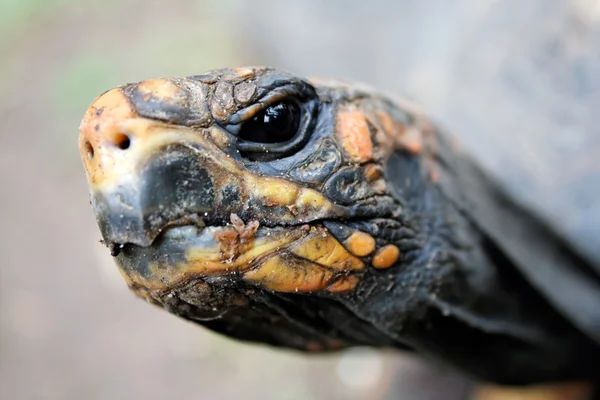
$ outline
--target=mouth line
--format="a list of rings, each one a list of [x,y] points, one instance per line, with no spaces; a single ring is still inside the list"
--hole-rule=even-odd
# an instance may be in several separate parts
[[[124,243],[111,242],[107,244],[112,256],[115,257],[119,255],[124,248],[151,248],[156,247],[162,242],[166,240],[171,240],[184,239],[187,233],[189,239],[193,236],[200,236],[206,229],[219,230],[234,230],[238,235],[243,236],[245,229],[250,225],[255,232],[259,228],[272,230],[289,228],[291,229],[306,226],[307,231],[312,226],[316,224],[322,223],[325,219],[317,219],[304,221],[297,223],[293,223],[266,221],[249,220],[246,224],[237,214],[232,213],[230,217],[230,222],[225,222],[225,220],[213,219],[208,219],[207,216],[201,217],[197,214],[181,219],[170,222],[164,225],[156,236],[148,245],[144,246],[130,242]]]
[[[277,291],[308,291],[327,290],[334,292],[346,290],[357,282],[356,273],[360,273],[365,267],[364,261],[350,252],[328,227],[327,219],[316,219],[308,223],[267,226],[251,220],[245,223],[236,215],[232,214],[230,224],[198,226],[194,224],[172,225],[164,228],[150,246],[142,246],[135,244],[118,245],[121,254],[116,261],[131,282],[155,290],[172,288],[191,279],[224,276],[234,280],[239,279]]]
[[[158,230],[158,233],[154,236],[149,244],[145,246],[130,242],[121,243],[117,242],[107,242],[106,245],[110,250],[111,256],[115,257],[119,255],[124,248],[152,248],[161,238],[165,233],[172,229],[183,227],[194,227],[201,230],[209,226],[198,214],[194,214],[187,217],[178,219],[170,222],[166,224]]]
[[[157,246],[157,244],[169,238],[169,234],[179,229],[196,229],[199,236],[205,229],[219,229],[223,230],[232,228],[239,232],[243,230],[246,225],[235,213],[231,213],[229,222],[221,218],[212,218],[208,215],[201,216],[196,214],[169,222],[160,228],[159,232],[148,245],[144,246],[134,243],[128,242],[124,243],[112,242],[107,242],[106,245],[114,257],[120,254],[121,250],[125,248],[152,248]],[[333,221],[329,218],[314,218],[316,219],[299,220],[298,223],[291,223],[284,221],[254,220],[250,218],[246,224],[256,224],[256,228],[269,229],[283,229],[288,228],[292,229],[304,226],[308,229],[313,226],[321,224],[327,229],[329,228],[328,221]],[[351,218],[342,220],[346,222],[370,220],[370,218]],[[233,218],[235,222],[230,221]]]

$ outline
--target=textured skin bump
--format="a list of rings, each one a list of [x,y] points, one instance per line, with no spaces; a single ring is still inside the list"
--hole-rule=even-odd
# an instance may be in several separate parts
[[[316,230],[301,241],[291,247],[291,252],[296,255],[332,269],[342,271],[349,271],[360,270],[364,268],[364,263],[358,258],[353,256],[333,237],[326,232],[321,230]]]
[[[370,254],[374,251],[376,246],[376,242],[374,238],[366,233],[360,231],[356,231],[343,243],[349,251],[356,256],[362,257],[366,256]]]
[[[395,264],[401,254],[397,246],[389,244],[377,250],[373,258],[372,263],[374,267],[379,269],[388,268]]]
[[[301,259],[292,259],[281,256],[274,256],[254,270],[247,272],[244,276],[246,280],[257,283],[273,291],[288,293],[299,292],[307,293],[323,290],[329,283],[333,276],[333,271],[321,268],[307,260]]]
[[[137,90],[145,102],[157,101],[174,106],[182,106],[186,104],[187,99],[187,95],[184,90],[171,81],[163,78],[164,79],[155,79],[142,82],[137,86]]]

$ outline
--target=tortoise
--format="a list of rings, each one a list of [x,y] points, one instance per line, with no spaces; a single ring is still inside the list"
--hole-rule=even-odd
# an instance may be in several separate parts
[[[88,109],[80,125],[79,145],[89,184],[92,206],[103,238],[130,289],[140,297],[172,313],[233,338],[309,352],[327,352],[354,346],[390,347],[412,351],[449,364],[477,379],[507,385],[570,381],[598,382],[600,353],[600,260],[580,253],[569,238],[556,232],[546,221],[520,203],[461,149],[460,143],[412,105],[381,94],[367,86],[297,76],[271,67],[219,69],[183,78],[159,78],[118,87],[99,96]]]

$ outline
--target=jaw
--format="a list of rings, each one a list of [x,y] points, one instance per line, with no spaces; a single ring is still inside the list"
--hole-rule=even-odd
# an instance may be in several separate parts
[[[139,296],[181,317],[201,324],[213,330],[244,340],[265,342],[274,345],[310,351],[336,350],[356,343],[357,339],[339,326],[358,324],[355,330],[349,330],[360,336],[362,331],[371,332],[357,321],[355,315],[338,301],[342,297],[351,294],[363,275],[365,266],[362,260],[348,252],[340,242],[320,223],[291,226],[266,227],[251,221],[244,224],[238,217],[232,216],[232,225],[199,227],[190,225],[168,228],[149,246],[125,245],[116,258],[117,264],[133,292]],[[333,313],[331,318],[322,313]]]
[[[366,267],[361,259],[349,253],[341,243],[320,223],[272,227],[262,226],[256,221],[243,222],[236,214],[232,214],[230,225],[200,227],[193,225],[187,225],[168,228],[149,246],[144,247],[131,244],[124,245],[115,260],[126,276],[130,285],[156,291],[170,290],[196,280],[208,280],[219,277],[282,293],[311,293],[316,292],[339,293],[351,290],[358,281],[358,276]]]

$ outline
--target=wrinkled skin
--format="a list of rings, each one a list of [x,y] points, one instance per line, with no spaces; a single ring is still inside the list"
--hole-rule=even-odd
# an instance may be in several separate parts
[[[512,202],[438,130],[417,112],[364,88],[301,78],[267,68],[220,70],[182,79],[158,79],[120,87],[103,94],[90,107],[81,124],[80,147],[100,230],[130,288],[141,297],[178,315],[235,338],[310,351],[325,351],[361,345],[410,349],[452,364],[477,378],[507,384],[597,379],[599,350],[596,312],[584,312],[589,305],[575,297],[568,301],[548,288],[554,265],[573,267],[577,274],[588,274],[589,266],[568,248],[563,248],[554,234]],[[283,104],[283,124],[265,123],[266,109]]]

